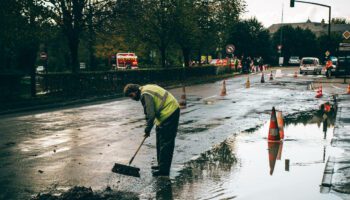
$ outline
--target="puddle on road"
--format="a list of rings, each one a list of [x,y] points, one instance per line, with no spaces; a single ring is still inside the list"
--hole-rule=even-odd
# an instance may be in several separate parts
[[[269,127],[269,122],[264,125],[231,137],[219,145],[214,147],[209,151],[202,154],[197,158],[185,164],[184,169],[180,171],[178,176],[172,182],[172,190],[166,190],[172,192],[171,196],[176,199],[287,199],[341,199],[332,193],[324,194],[320,193],[320,185],[322,181],[325,166],[329,153],[338,151],[330,146],[330,141],[333,136],[334,120],[335,114],[332,112],[327,115],[328,117],[319,111],[314,111],[309,113],[301,113],[291,116],[286,117],[284,130],[285,134],[285,141],[280,143],[271,143],[267,142],[267,135]]]

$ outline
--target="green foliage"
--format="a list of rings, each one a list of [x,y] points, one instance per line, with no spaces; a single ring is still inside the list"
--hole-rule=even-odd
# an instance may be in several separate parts
[[[319,47],[317,39],[314,33],[313,33],[308,29],[305,30],[298,27],[294,28],[290,26],[282,26],[278,31],[273,34],[272,41],[273,46],[276,47],[280,44],[281,32],[282,30],[282,49],[283,55],[286,59],[292,56],[306,57],[307,56],[316,56],[318,55]]]
[[[227,43],[231,43],[235,45],[237,50],[235,51],[235,55],[253,56],[254,57],[261,56],[267,59],[271,54],[271,46],[269,33],[256,18],[246,20],[240,21],[234,24],[229,31],[230,35],[228,39]]]
[[[332,18],[331,20],[331,24],[350,24],[350,21],[345,18]]]
[[[341,34],[332,33],[330,39],[328,35],[322,35],[317,38],[314,33],[313,33],[308,29],[305,30],[298,27],[294,28],[290,26],[284,26],[277,31],[277,32],[273,34],[272,41],[273,46],[276,47],[280,44],[280,40],[281,32],[282,31],[283,38],[282,43],[283,48],[282,49],[283,55],[287,60],[291,56],[297,56],[302,57],[311,56],[320,58],[322,60],[325,56],[324,54],[327,50],[331,52],[331,56],[336,54],[336,50],[338,46],[342,39]]]

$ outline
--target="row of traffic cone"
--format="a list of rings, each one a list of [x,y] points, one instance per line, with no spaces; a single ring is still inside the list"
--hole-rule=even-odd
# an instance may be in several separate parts
[[[187,104],[186,99],[186,94],[185,87],[182,88],[182,93],[180,101],[180,108],[186,108]],[[227,94],[226,86],[226,82],[224,79],[221,91],[220,96],[226,96]],[[315,97],[317,98],[321,98],[323,96],[322,85],[320,85],[318,89]],[[249,75],[247,78],[246,84],[246,88],[250,88],[250,84]],[[261,83],[265,83],[264,72],[262,72]],[[349,83],[347,90],[347,94],[350,94],[350,85]],[[273,80],[273,75],[271,70],[270,79],[271,80]],[[297,77],[297,73],[296,71],[294,77]]]

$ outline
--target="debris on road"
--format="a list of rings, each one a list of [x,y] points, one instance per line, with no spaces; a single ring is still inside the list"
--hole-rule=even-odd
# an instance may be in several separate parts
[[[95,192],[90,188],[85,187],[75,186],[59,196],[55,196],[55,195],[49,193],[45,194],[39,194],[35,197],[31,199],[34,200],[110,200],[121,199],[130,200],[139,199],[137,195],[135,193],[118,191],[114,191],[109,187],[107,187],[104,191],[100,192]]]

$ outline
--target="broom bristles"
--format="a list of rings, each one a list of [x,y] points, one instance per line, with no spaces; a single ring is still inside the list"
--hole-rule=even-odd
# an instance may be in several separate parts
[[[139,177],[140,177],[140,172],[139,174],[140,169],[139,168],[126,165],[115,163],[114,167],[112,168],[112,172],[121,174],[130,176]]]

